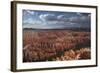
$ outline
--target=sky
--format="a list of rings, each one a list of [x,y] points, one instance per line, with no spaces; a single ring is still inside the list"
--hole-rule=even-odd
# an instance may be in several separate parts
[[[23,28],[33,28],[37,29],[35,28],[44,29],[56,29],[71,28],[90,28],[91,20],[91,14],[89,13],[72,12],[66,12],[52,11],[44,11],[30,10],[23,10],[22,13],[22,22]]]

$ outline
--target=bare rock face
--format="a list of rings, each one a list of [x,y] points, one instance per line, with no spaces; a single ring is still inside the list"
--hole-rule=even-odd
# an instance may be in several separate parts
[[[23,41],[23,62],[30,62],[45,61],[60,60],[71,60],[86,59],[90,59],[90,54],[91,54],[90,50],[89,50],[84,47],[90,47],[90,42],[91,44],[90,37],[90,32],[73,31],[61,30],[63,31],[59,30],[61,31],[57,30],[56,30],[54,31],[42,31],[34,32],[26,31],[24,32]]]

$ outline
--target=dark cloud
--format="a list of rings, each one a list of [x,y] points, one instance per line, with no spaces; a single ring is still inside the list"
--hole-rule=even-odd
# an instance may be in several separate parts
[[[43,15],[42,21],[43,20],[45,20],[47,26],[48,24],[49,28],[51,26],[57,28],[58,27],[59,29],[59,27],[63,28],[74,27],[90,27],[90,17],[88,16],[80,15],[82,16],[77,16],[69,17],[62,15],[54,16],[56,15],[47,14],[49,15]]]

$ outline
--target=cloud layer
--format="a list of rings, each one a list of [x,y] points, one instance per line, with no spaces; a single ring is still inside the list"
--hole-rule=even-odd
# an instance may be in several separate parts
[[[91,14],[90,13],[86,13],[72,12],[61,12],[47,11],[39,11],[27,10],[23,10],[23,27],[26,28],[45,28],[43,29],[47,28],[45,29],[49,28],[47,29],[52,28],[67,28],[71,27],[70,28],[79,27],[82,28],[80,27],[85,28],[87,27],[88,29],[90,26],[91,18]]]

